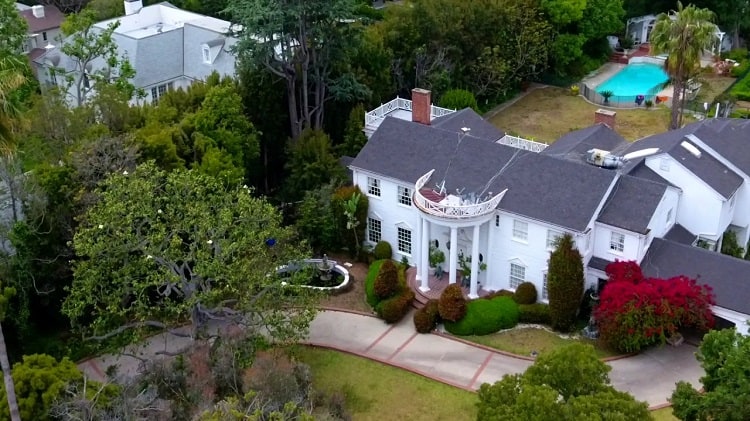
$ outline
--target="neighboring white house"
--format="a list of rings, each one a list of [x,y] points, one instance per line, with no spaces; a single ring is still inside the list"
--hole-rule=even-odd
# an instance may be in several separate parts
[[[60,26],[66,16],[56,7],[52,5],[41,5],[27,6],[16,2],[16,7],[19,13],[26,22],[28,26],[27,40],[23,47],[24,53],[28,54],[30,59],[33,60],[41,55],[47,50],[59,45],[61,38]]]
[[[125,16],[97,23],[94,27],[102,30],[115,21],[120,23],[113,36],[120,55],[128,59],[135,69],[136,75],[132,82],[136,88],[142,88],[146,95],[145,102],[156,103],[158,98],[170,90],[188,86],[197,80],[202,80],[215,71],[224,76],[235,76],[235,56],[229,51],[237,40],[227,35],[230,29],[230,22],[178,9],[167,2],[143,7],[141,0],[129,1],[124,3]],[[42,85],[62,85],[61,77],[50,70],[69,72],[74,71],[76,63],[73,59],[63,54],[57,49],[52,49],[34,60],[40,69],[38,76]],[[98,60],[87,72],[96,72],[106,67],[104,60]]]
[[[625,34],[633,40],[635,45],[649,42],[650,35],[658,16],[651,14],[643,16],[634,17],[627,20]],[[726,33],[722,31],[717,27],[715,34],[716,39],[716,43],[712,48],[712,53],[723,52],[731,49],[732,43],[730,38],[726,37]],[[671,11],[667,15],[674,21],[677,16],[677,12]]]
[[[555,239],[564,233],[571,233],[583,257],[587,287],[597,287],[606,281],[605,266],[616,260],[637,260],[648,275],[665,277],[686,274],[712,286],[717,297],[715,313],[746,332],[750,305],[750,263],[695,246],[720,247],[722,234],[728,229],[736,231],[740,244],[747,244],[750,232],[750,121],[723,119],[705,121],[629,144],[602,122],[564,136],[548,147],[502,133],[471,110],[453,111],[433,108],[428,91],[415,90],[412,101],[401,100],[366,114],[366,130],[371,138],[349,166],[355,184],[369,197],[369,209],[366,240],[371,244],[384,239],[392,244],[397,259],[406,258],[415,266],[421,291],[429,291],[428,252],[431,243],[445,252],[448,283],[458,282],[461,256],[470,257],[469,296],[476,297],[484,290],[514,289],[524,280],[536,284],[541,300],[546,300],[546,277],[549,254]],[[616,165],[596,166],[586,159],[592,149],[601,150]],[[615,117],[610,113],[601,117],[613,126]]]

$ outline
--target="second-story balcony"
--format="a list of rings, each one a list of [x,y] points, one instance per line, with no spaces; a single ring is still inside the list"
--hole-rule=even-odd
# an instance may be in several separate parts
[[[481,197],[474,194],[461,195],[447,194],[444,192],[438,192],[426,186],[435,170],[434,169],[419,178],[415,185],[415,190],[413,196],[413,201],[416,207],[425,213],[442,218],[455,219],[473,218],[482,216],[492,214],[507,191],[506,189],[495,195],[489,195],[486,197]]]
[[[398,97],[365,114],[365,125],[364,130],[368,137],[377,129],[386,116],[392,116],[404,120],[412,121],[412,101]],[[455,110],[430,105],[430,115],[431,119],[443,116],[455,112]]]

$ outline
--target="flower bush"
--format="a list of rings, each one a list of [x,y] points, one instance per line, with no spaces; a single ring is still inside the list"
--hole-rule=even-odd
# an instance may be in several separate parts
[[[700,328],[709,328],[715,323],[710,307],[715,303],[713,294],[709,286],[697,284],[695,280],[685,276],[679,276],[667,279],[644,277],[636,262],[615,262],[608,265],[606,269],[609,279],[600,296],[600,303],[594,313],[599,327],[601,338],[616,349],[627,352],[634,352],[656,343],[662,343],[682,326],[692,326]]]

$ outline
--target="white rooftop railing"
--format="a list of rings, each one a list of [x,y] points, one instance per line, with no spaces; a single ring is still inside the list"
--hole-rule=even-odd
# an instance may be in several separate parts
[[[412,112],[412,101],[398,97],[365,114],[365,125],[367,126],[375,123],[379,120],[384,119],[389,114],[398,110],[402,110]],[[439,107],[431,105],[431,118],[440,117],[455,112],[455,110]]]
[[[507,189],[485,201],[480,203],[462,204],[457,205],[453,204],[445,204],[428,199],[422,195],[420,191],[429,180],[434,172],[434,169],[419,178],[415,185],[414,202],[417,207],[424,212],[433,215],[446,218],[456,219],[474,217],[485,215],[493,212],[507,191]]]
[[[544,143],[534,141],[510,135],[506,135],[497,141],[497,143],[509,146],[516,148],[534,152],[540,152],[544,150],[548,145]]]

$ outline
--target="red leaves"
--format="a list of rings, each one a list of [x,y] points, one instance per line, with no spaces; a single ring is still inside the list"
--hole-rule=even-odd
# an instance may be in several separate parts
[[[624,351],[634,351],[663,339],[677,331],[680,326],[712,327],[714,321],[710,306],[715,303],[711,288],[704,285],[698,285],[695,280],[685,276],[677,276],[669,279],[653,278],[645,278],[636,262],[618,262],[607,265],[606,272],[609,276],[609,281],[601,293],[600,303],[595,310],[595,316],[598,322],[602,338],[617,348]]]

